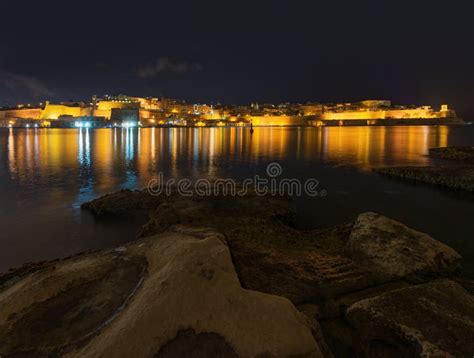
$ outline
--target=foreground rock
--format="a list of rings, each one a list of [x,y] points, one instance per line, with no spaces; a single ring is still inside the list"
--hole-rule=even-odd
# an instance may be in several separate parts
[[[429,184],[445,188],[463,191],[470,193],[474,193],[474,167],[470,166],[435,167],[418,167],[407,166],[403,167],[374,168],[374,171],[380,174],[407,180]]]
[[[364,213],[351,222],[332,228],[309,231],[299,231],[292,226],[294,212],[290,201],[284,198],[247,196],[239,197],[184,198],[176,196],[162,199],[149,213],[150,219],[143,227],[142,236],[164,235],[179,224],[182,235],[187,230],[191,230],[191,236],[206,236],[210,230],[197,230],[192,227],[209,227],[224,234],[240,282],[244,288],[287,298],[311,320],[317,319],[322,326],[323,340],[317,325],[313,325],[312,331],[322,353],[329,357],[324,340],[337,357],[402,355],[407,352],[416,356],[421,354],[422,350],[403,350],[403,340],[390,344],[393,340],[391,331],[375,327],[377,338],[370,338],[364,327],[363,319],[353,313],[359,302],[381,299],[393,293],[437,283],[440,278],[448,277],[471,290],[474,286],[471,281],[457,277],[461,258],[456,252],[425,234],[413,230],[400,223],[374,213]],[[442,330],[452,338],[453,346],[444,352],[462,352],[459,348],[467,337],[449,320],[446,325],[426,320],[420,320],[420,330]],[[416,305],[403,304],[393,305],[388,300],[386,309],[408,309],[402,313],[408,316],[411,311],[417,314],[436,316],[437,312],[450,312],[448,300],[441,300],[435,305],[427,305],[423,311]],[[168,352],[167,347],[190,347],[182,342],[188,339],[198,346],[196,335],[199,330],[193,329],[177,332],[173,345],[167,345],[159,352]],[[101,201],[101,209],[107,211],[107,201],[116,202],[112,197]],[[469,300],[461,300],[458,306],[470,310]],[[446,290],[445,295],[454,293],[448,286],[440,286],[438,290]],[[467,322],[474,321],[467,315]],[[188,305],[188,301],[176,298]]]
[[[11,273],[0,294],[0,355],[5,357],[22,355],[41,356],[62,355],[73,356],[149,357],[206,356],[221,357],[292,356],[321,357],[322,353],[310,329],[317,330],[317,324],[311,322],[292,305],[287,299],[244,289],[240,286],[224,236],[213,230],[176,227],[169,231],[115,250],[84,255],[52,264],[48,263],[34,271],[18,277]]]
[[[146,190],[134,190],[124,189],[111,194],[107,194],[93,201],[82,203],[81,208],[92,212],[96,217],[101,218],[113,217],[118,218],[130,218],[142,215],[146,215],[151,211],[160,205],[163,201],[163,197],[150,195]]]
[[[347,319],[356,329],[362,339],[361,346],[366,356],[371,357],[420,357],[472,357],[474,350],[474,298],[465,291],[462,287],[450,280],[443,280],[392,291],[377,297],[357,302],[347,310]]]
[[[443,147],[441,148],[433,148],[429,150],[429,155],[434,158],[444,159],[453,161],[456,165],[446,166],[439,166],[417,167],[413,166],[374,168],[373,171],[383,175],[394,177],[405,180],[424,183],[444,188],[456,190],[470,193],[474,193],[474,147]]]
[[[450,160],[467,163],[474,164],[474,147],[443,147],[439,148],[433,148],[428,151],[431,157]]]
[[[0,357],[16,356],[46,356],[55,355],[81,344],[101,329],[113,317],[122,310],[140,284],[145,274],[147,264],[144,256],[138,255],[126,257],[117,252],[108,252],[101,254],[82,255],[63,261],[37,265],[33,271],[26,273],[21,269],[0,277],[2,282],[0,294]]]
[[[447,276],[460,269],[462,258],[455,250],[435,240],[428,235],[411,229],[400,223],[375,213],[363,213],[357,219],[344,249],[346,255],[362,266],[386,276],[390,279],[397,279],[423,275],[443,275]]]

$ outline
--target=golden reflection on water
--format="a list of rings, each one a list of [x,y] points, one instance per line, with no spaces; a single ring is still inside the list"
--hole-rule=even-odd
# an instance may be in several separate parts
[[[334,127],[312,128],[257,128],[252,136],[247,128],[159,128],[137,129],[48,129],[8,130],[2,139],[5,162],[9,176],[17,181],[50,179],[53,174],[60,175],[65,171],[72,172],[82,171],[83,177],[93,176],[95,185],[104,190],[119,184],[120,180],[114,173],[124,171],[129,175],[148,179],[164,168],[168,170],[168,175],[178,178],[183,166],[212,178],[222,174],[222,163],[256,163],[267,161],[289,159],[310,162],[328,162],[334,165],[351,165],[363,170],[369,170],[373,167],[387,165],[428,165],[429,159],[426,155],[429,148],[449,145],[449,127],[407,126],[403,127]]]

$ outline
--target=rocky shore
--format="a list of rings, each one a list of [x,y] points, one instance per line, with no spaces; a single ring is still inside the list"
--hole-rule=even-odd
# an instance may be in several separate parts
[[[474,164],[474,147],[464,146],[466,147],[449,147],[433,148],[428,151],[431,157],[449,160],[453,160],[470,164]]]
[[[27,265],[0,275],[0,357],[32,356],[197,357],[392,357],[400,356],[471,357],[474,351],[474,284],[461,275],[462,258],[457,252],[429,236],[376,213],[362,213],[352,221],[332,228],[309,231],[297,230],[293,224],[294,212],[291,200],[284,198],[251,196],[241,197],[209,197],[151,196],[145,191],[121,191],[84,204],[83,208],[93,213],[97,218],[149,216],[137,239],[122,247],[82,254],[66,259]]]
[[[442,148],[433,148],[429,150],[429,155],[434,158],[450,161],[450,165],[438,165],[421,167],[411,166],[387,167],[377,168],[373,169],[375,173],[405,180],[428,184],[461,192],[474,193],[474,147],[444,147]]]

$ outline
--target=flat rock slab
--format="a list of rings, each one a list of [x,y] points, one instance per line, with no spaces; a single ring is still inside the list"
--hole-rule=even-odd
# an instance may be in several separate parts
[[[281,357],[292,356],[321,357],[322,353],[312,333],[310,324],[304,315],[297,310],[290,301],[284,298],[242,289],[236,273],[223,235],[211,230],[176,227],[162,234],[139,241],[125,248],[128,255],[145,254],[148,263],[147,275],[141,286],[127,306],[113,321],[96,335],[83,347],[70,352],[67,356],[78,357],[158,357],[185,356],[191,352],[198,357],[243,357],[270,356]]]
[[[342,256],[328,253],[321,250],[308,249],[290,250],[279,249],[269,245],[245,240],[233,240],[229,242],[231,248],[232,256],[241,282],[243,286],[250,289],[286,297],[297,305],[310,302],[317,303],[325,302],[329,299],[340,294],[360,290],[375,283],[370,272],[357,265],[351,260]]]
[[[344,249],[346,255],[359,264],[390,279],[396,279],[416,275],[448,275],[459,269],[462,258],[455,250],[437,241],[426,234],[414,230],[396,221],[375,213],[364,213],[358,217]]]
[[[474,147],[464,146],[466,147],[449,147],[431,148],[429,151],[430,156],[437,158],[458,161],[467,163],[474,164]]]
[[[83,255],[52,264],[39,265],[30,275],[18,270],[18,277],[11,271],[9,279],[0,291],[0,357],[16,356],[55,356],[81,345],[98,331],[122,309],[139,285],[146,271],[146,259],[142,256],[124,257],[113,251],[99,254]]]
[[[374,171],[380,174],[398,178],[411,181],[424,183],[445,188],[457,190],[472,193],[474,192],[474,166],[450,166],[446,167],[442,166],[438,167],[426,167],[403,166],[399,167],[374,168]]]
[[[428,283],[392,291],[374,298],[363,300],[356,303],[349,308],[346,315],[349,322],[354,326],[362,340],[362,349],[367,357],[472,357],[474,350],[474,298],[470,295],[458,284],[449,280],[439,280]]]

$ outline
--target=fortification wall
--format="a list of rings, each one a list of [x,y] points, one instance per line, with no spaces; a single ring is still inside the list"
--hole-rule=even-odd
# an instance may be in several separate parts
[[[102,111],[110,111],[113,109],[137,109],[141,106],[139,102],[131,102],[133,103],[128,102],[108,101],[100,101],[97,106],[97,110]]]
[[[97,105],[97,107],[93,114],[96,116],[103,117],[107,119],[111,119],[112,115],[112,110],[129,109],[139,109],[141,103],[137,102],[131,102],[105,101],[100,101]]]
[[[89,116],[91,115],[91,107],[78,107],[80,106],[74,107],[68,106],[55,104],[51,104],[47,103],[44,109],[41,114],[40,119],[53,120],[57,119],[62,116],[70,116],[74,117]]]
[[[18,109],[0,110],[0,119],[4,120],[20,118],[21,119],[39,119],[43,110],[40,108],[24,108],[22,109]]]
[[[462,119],[455,117],[441,117],[439,118],[419,118],[389,119],[378,119],[362,120],[358,119],[338,120],[326,120],[316,119],[308,121],[308,125],[315,126],[387,126],[410,125],[450,125],[452,124],[461,125],[466,123]]]
[[[327,112],[321,115],[321,120],[365,120],[388,119],[395,119],[436,118],[440,117],[439,112],[433,112],[432,110],[419,108],[420,109],[405,109],[395,110],[379,111],[358,111],[336,112]]]
[[[298,116],[252,116],[247,119],[251,120],[254,126],[293,126],[306,125],[307,123],[304,117]]]

